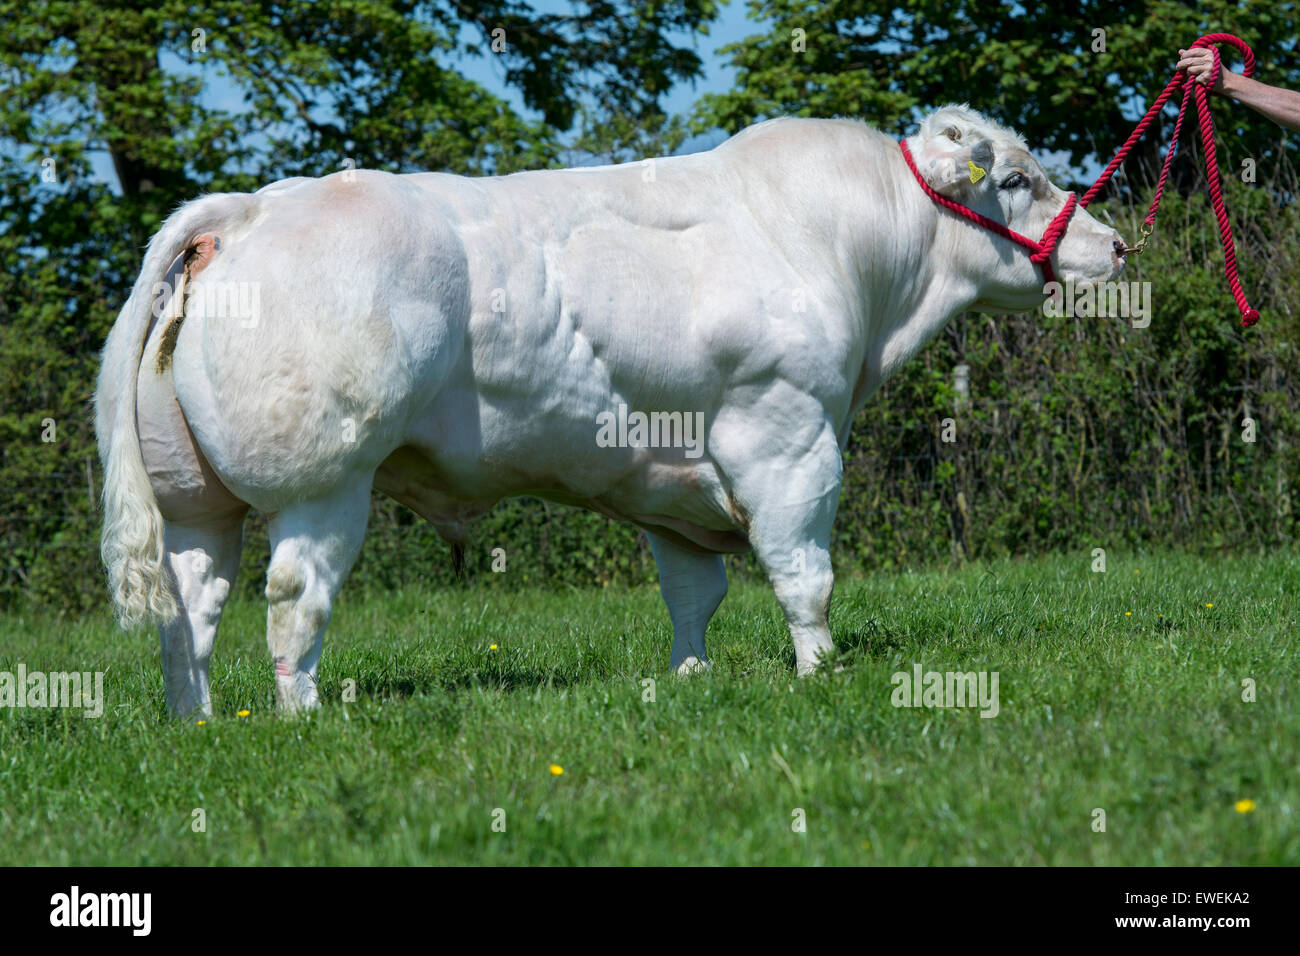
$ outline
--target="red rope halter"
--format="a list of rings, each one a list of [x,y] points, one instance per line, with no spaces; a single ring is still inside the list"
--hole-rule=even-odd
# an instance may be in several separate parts
[[[1176,72],[1096,182],[1076,204],[1085,208],[1104,187],[1174,93],[1182,86],[1186,87],[1170,145],[1164,161],[1154,196],[1142,226],[1142,240],[1128,252],[1141,253],[1151,232],[1190,103],[1195,99],[1204,150],[1209,194],[1219,226],[1225,259],[1225,276],[1242,317],[1241,327],[1250,327],[1258,321],[1259,313],[1249,305],[1240,283],[1232,233],[1223,198],[1214,139],[1214,127],[1209,107],[1207,86],[1196,82],[1186,73]],[[1075,196],[1071,194],[1062,210],[1052,221],[1040,242],[1036,243],[1001,224],[939,194],[925,182],[915,164],[905,141],[900,141],[900,148],[909,167],[927,195],[944,207],[1030,250],[1031,260],[1041,265],[1047,282],[1054,281],[1049,257],[1063,234],[1075,205]],[[1232,34],[1213,33],[1197,38],[1191,48],[1209,48],[1213,56],[1213,80],[1208,86],[1216,85],[1222,69],[1218,45],[1228,43],[1243,55],[1243,76],[1250,77],[1255,71],[1255,58],[1252,50],[1244,41]]]
[[[904,139],[899,143],[904,159],[922,188],[931,199],[952,211],[1029,250],[1031,261],[1041,265],[1046,282],[1055,282],[1050,259],[1051,254],[1064,233],[1070,217],[1076,206],[1076,196],[1072,193],[1068,195],[1065,205],[1049,224],[1041,240],[1036,242],[977,212],[938,193],[924,179],[916,166],[907,143]]]

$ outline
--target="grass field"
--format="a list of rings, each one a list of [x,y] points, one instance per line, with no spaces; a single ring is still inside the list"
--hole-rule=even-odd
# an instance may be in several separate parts
[[[665,674],[671,633],[657,590],[515,591],[502,576],[461,589],[341,600],[326,640],[321,676],[323,708],[307,720],[276,717],[261,604],[230,606],[213,662],[214,718],[203,725],[166,721],[155,637],[116,632],[106,618],[68,622],[33,614],[0,617],[0,671],[106,670],[104,715],[88,720],[77,710],[0,709],[0,864],[675,864],[1279,864],[1300,862],[1299,558],[1293,554],[1213,560],[1170,554],[1125,558],[1111,552],[1107,573],[1092,573],[1088,555],[839,580],[831,620],[843,670],[800,681],[793,676],[793,653],[774,597],[758,584],[735,585],[709,630],[713,672],[683,681]],[[891,675],[918,663],[928,670],[998,671],[1000,712],[987,720],[971,709],[895,708]],[[1257,701],[1242,702],[1246,678],[1255,681]],[[194,810],[202,808],[207,829],[194,832]],[[1094,832],[1095,809],[1105,811],[1105,832]]]

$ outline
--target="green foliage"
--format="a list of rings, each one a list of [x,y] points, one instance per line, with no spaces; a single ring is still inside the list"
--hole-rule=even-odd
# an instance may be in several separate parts
[[[281,175],[330,173],[348,160],[367,166],[486,173],[559,162],[565,148],[617,159],[673,149],[687,132],[684,117],[664,116],[657,103],[670,83],[699,71],[698,56],[679,38],[706,33],[716,5],[688,0],[650,5],[579,4],[568,20],[514,3],[36,3],[0,3],[0,471],[0,607],[31,601],[64,613],[103,605],[94,495],[102,486],[88,407],[100,346],[134,280],[146,241],[174,205],[203,191],[255,188]],[[1125,277],[1154,283],[1151,328],[1127,329],[1121,320],[964,315],[864,408],[850,439],[835,547],[840,568],[866,570],[1127,542],[1241,549],[1295,540],[1294,479],[1299,472],[1297,349],[1297,189],[1278,148],[1288,141],[1248,111],[1215,103],[1225,170],[1249,153],[1259,163],[1259,185],[1227,184],[1246,288],[1264,317],[1254,332],[1237,331],[1213,221],[1189,149],[1148,252]],[[917,109],[959,98],[1021,127],[1034,146],[1107,157],[1129,131],[1134,107],[1163,87],[1177,46],[1212,28],[1237,32],[1255,44],[1266,81],[1296,80],[1297,53],[1271,38],[1296,35],[1296,13],[1268,4],[1081,3],[1082,16],[1031,5],[920,2],[901,5],[800,1],[750,5],[771,27],[731,50],[740,78],[734,91],[705,99],[694,122],[732,129],[770,113],[852,114],[901,132]],[[488,588],[519,582],[560,585],[651,582],[654,566],[638,532],[599,516],[530,500],[505,503],[478,525],[465,555],[470,578]],[[422,522],[391,502],[376,499],[367,545],[349,586],[353,591],[456,582],[448,549]],[[461,73],[464,56],[499,56],[509,82],[542,117],[526,118]],[[249,521],[242,592],[258,594],[267,558],[264,521]],[[1115,200],[1092,208],[1135,235],[1135,211]],[[959,408],[952,375],[957,363],[970,365],[971,404]],[[112,157],[117,189],[90,176],[95,152]],[[1239,439],[1247,412],[1260,424],[1256,444]],[[1095,27],[1107,29],[1107,53],[1090,52]],[[952,417],[959,441],[943,443],[940,422]],[[792,29],[806,30],[806,53],[790,49]],[[495,548],[504,549],[507,576],[491,571]],[[505,27],[506,50],[490,50],[496,26]],[[41,181],[44,158],[53,159],[56,182]],[[732,571],[753,571],[751,560],[735,558]],[[52,418],[55,441],[41,441]]]
[[[1249,296],[1264,317],[1253,331],[1243,331],[1223,277],[1217,227],[1205,198],[1166,197],[1152,242],[1124,275],[1126,281],[1151,282],[1151,326],[1137,330],[1122,318],[963,315],[954,321],[911,370],[904,370],[863,410],[846,451],[846,482],[837,534],[841,555],[861,568],[1144,542],[1230,550],[1293,541],[1299,529],[1293,500],[1300,456],[1294,437],[1300,424],[1300,385],[1292,374],[1300,332],[1294,303],[1300,300],[1300,284],[1285,264],[1300,259],[1300,212],[1276,202],[1268,186],[1227,182],[1227,198],[1239,229],[1238,254]],[[957,364],[970,366],[970,405],[960,406],[950,384]],[[1120,232],[1133,236],[1142,212],[1114,206]],[[938,423],[952,417],[958,441],[942,442]],[[1244,440],[1246,416],[1258,423],[1254,442]]]

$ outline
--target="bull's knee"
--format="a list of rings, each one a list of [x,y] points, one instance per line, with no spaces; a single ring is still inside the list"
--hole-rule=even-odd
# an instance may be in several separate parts
[[[268,580],[266,590],[266,599],[273,605],[280,604],[296,599],[302,592],[305,586],[304,578],[295,565],[291,564],[272,565],[268,572]]]

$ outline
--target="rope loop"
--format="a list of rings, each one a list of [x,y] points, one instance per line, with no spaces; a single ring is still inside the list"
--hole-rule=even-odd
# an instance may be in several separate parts
[[[1259,313],[1250,306],[1241,287],[1232,232],[1222,195],[1222,187],[1218,169],[1214,127],[1208,100],[1208,88],[1217,86],[1222,74],[1222,60],[1219,46],[1227,44],[1237,50],[1243,57],[1243,77],[1253,77],[1256,63],[1253,51],[1240,37],[1225,33],[1211,33],[1198,38],[1190,47],[1208,49],[1212,52],[1214,82],[1208,85],[1199,84],[1183,71],[1175,73],[1098,179],[1078,202],[1084,208],[1099,194],[1175,92],[1183,89],[1183,97],[1178,116],[1153,197],[1143,224],[1141,241],[1127,251],[1137,253],[1142,251],[1151,232],[1180,138],[1184,120],[1195,102],[1205,159],[1208,190],[1219,227],[1225,262],[1225,277],[1242,317],[1241,327],[1250,327],[1258,321]]]

